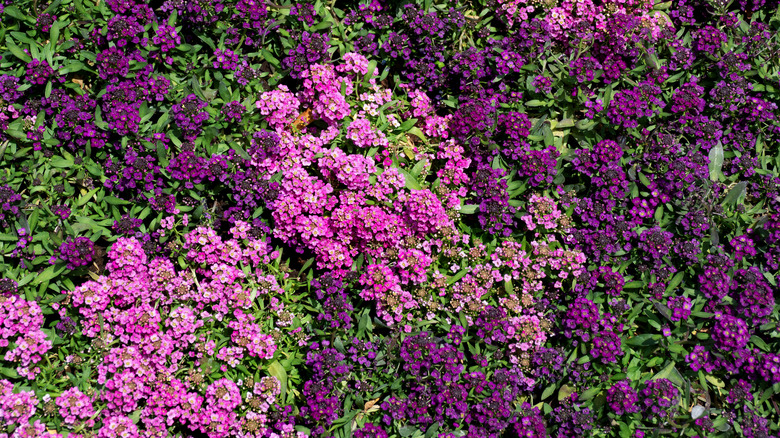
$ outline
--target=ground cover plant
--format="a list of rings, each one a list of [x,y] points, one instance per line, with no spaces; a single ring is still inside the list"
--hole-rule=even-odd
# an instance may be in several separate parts
[[[780,436],[780,3],[776,0],[612,0],[304,1],[279,4],[264,0],[21,0],[0,4],[0,437],[337,437],[341,438]]]

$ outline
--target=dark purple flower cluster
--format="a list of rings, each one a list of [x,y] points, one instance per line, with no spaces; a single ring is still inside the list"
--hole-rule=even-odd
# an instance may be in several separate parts
[[[4,74],[0,76],[0,99],[8,103],[14,103],[23,95],[23,91],[19,91],[20,81],[18,77],[10,75]]]
[[[112,228],[117,234],[127,236],[133,236],[144,222],[140,219],[131,217],[129,214],[125,214],[119,220],[115,220]]]
[[[558,427],[557,436],[561,438],[575,438],[589,435],[594,428],[595,424],[595,416],[592,409],[575,404],[571,399],[567,399],[559,406],[552,411],[552,418]]]
[[[576,80],[580,83],[593,81],[598,71],[602,69],[601,63],[593,57],[589,57],[581,57],[570,62],[569,66],[570,76],[575,76]]]
[[[311,345],[306,362],[313,372],[305,384],[302,392],[308,401],[301,409],[302,417],[312,431],[312,436],[326,436],[325,431],[342,412],[343,398],[348,394],[369,394],[374,391],[374,386],[368,382],[374,373],[384,369],[379,367],[381,358],[378,354],[377,347],[370,342],[364,342],[353,338],[347,346],[342,345],[339,339],[333,348],[328,341],[323,341],[321,346],[316,343]],[[370,432],[371,428],[364,433]]]
[[[664,423],[668,420],[675,414],[680,395],[679,391],[670,380],[661,378],[661,379],[650,380],[645,382],[645,388],[642,389],[641,394],[643,398],[642,403],[642,408],[646,415],[648,415],[652,421],[657,422]]]
[[[346,285],[340,279],[334,279],[331,275],[326,275],[317,280],[312,280],[312,286],[315,290],[317,299],[321,301],[324,312],[317,316],[318,321],[324,321],[329,330],[344,329],[349,330],[353,325],[351,313],[354,309],[349,296],[345,289]]]
[[[183,144],[181,152],[172,158],[166,170],[170,173],[172,178],[185,182],[185,188],[193,188],[195,184],[200,183],[209,176],[209,168],[206,164],[208,160],[195,154],[190,144]]]
[[[555,147],[551,146],[541,150],[533,150],[529,147],[525,147],[517,156],[518,148],[512,150],[512,158],[517,160],[520,164],[518,170],[518,176],[526,178],[529,184],[534,187],[551,185],[558,172],[557,165],[560,154]]]
[[[162,183],[160,176],[160,169],[154,156],[152,155],[140,145],[129,144],[124,150],[124,160],[108,158],[105,164],[106,174],[106,180],[103,185],[113,191],[119,192],[128,191],[137,195],[139,190],[147,192],[160,190]]]
[[[688,319],[690,316],[693,303],[691,299],[687,297],[683,296],[675,296],[669,298],[667,302],[667,306],[671,311],[670,318],[674,321],[682,321]]]
[[[400,347],[399,356],[403,364],[401,368],[412,378],[403,385],[405,398],[393,396],[381,406],[385,413],[383,422],[388,425],[394,420],[408,422],[424,430],[434,423],[468,429],[468,436],[497,438],[503,430],[519,420],[511,403],[519,394],[523,385],[517,372],[504,368],[495,369],[490,379],[484,371],[467,372],[464,365],[466,357],[456,346],[460,343],[448,343],[427,332],[405,338]],[[532,412],[526,412],[525,428],[537,433],[539,419],[534,418]],[[486,366],[486,358],[475,356],[477,363]],[[472,401],[469,394],[479,395],[477,400]]]
[[[178,103],[172,107],[173,118],[177,125],[182,131],[185,138],[189,141],[194,141],[200,132],[202,124],[210,118],[209,113],[202,110],[208,106],[208,103],[201,100],[194,94],[190,94],[183,99]]]
[[[623,355],[621,338],[616,332],[623,331],[623,324],[618,322],[618,318],[607,312],[601,314],[597,304],[587,298],[580,296],[571,303],[561,320],[564,335],[569,338],[575,337],[584,342],[592,342],[592,347],[589,352],[593,358],[597,358],[604,363],[615,363],[618,357]],[[576,339],[572,345],[579,345]]]
[[[607,402],[610,408],[616,415],[620,415],[634,413],[639,411],[640,407],[638,394],[635,389],[631,386],[629,380],[621,380],[609,388],[607,392]]]
[[[48,105],[47,115],[54,115],[54,119],[57,124],[55,134],[62,144],[72,150],[80,149],[88,144],[97,149],[104,145],[105,134],[98,129],[95,123],[94,114],[97,103],[87,95],[72,97],[67,95],[59,90],[55,90],[48,99],[44,99],[43,103]]]
[[[148,42],[146,38],[141,37],[144,31],[143,27],[134,16],[129,16],[117,15],[110,19],[106,26],[106,38],[109,42],[113,42],[118,48],[123,48],[131,44],[146,46]]]
[[[94,244],[89,238],[83,237],[78,237],[74,238],[68,237],[61,245],[59,249],[59,258],[68,264],[67,267],[72,270],[81,267],[90,265],[92,263],[94,254]]]
[[[0,296],[4,296],[17,295],[19,292],[18,287],[18,283],[14,280],[7,278],[0,278]]]
[[[538,408],[531,407],[531,405],[527,403],[523,403],[517,420],[514,425],[515,430],[520,438],[545,438],[547,435],[544,420]]]
[[[387,438],[388,436],[387,432],[382,428],[372,423],[366,423],[363,427],[354,431],[354,438]]]
[[[632,89],[621,90],[615,93],[609,107],[607,112],[610,122],[617,126],[621,126],[625,128],[635,128],[639,125],[640,119],[646,118],[651,119],[665,107],[665,103],[660,98],[662,90],[656,83],[655,79],[649,78]]]
[[[238,101],[231,101],[224,105],[221,111],[224,118],[232,123],[241,123],[242,115],[246,112],[246,108]]]
[[[100,78],[112,82],[117,82],[120,78],[124,78],[129,72],[129,66],[130,58],[128,58],[122,50],[116,47],[110,47],[97,55],[96,61]]]
[[[9,226],[8,219],[10,219],[7,214],[15,215],[19,214],[19,204],[22,200],[21,195],[8,185],[0,186],[0,223],[4,228]]]
[[[216,69],[222,69],[231,71],[235,71],[238,67],[239,58],[239,54],[229,49],[217,49],[214,53],[215,59],[212,66]]]
[[[774,384],[780,383],[780,354],[768,353],[764,355],[759,371],[762,378],[767,382]]]
[[[734,306],[736,310],[745,320],[750,322],[752,326],[766,324],[770,315],[775,307],[776,302],[772,287],[766,280],[761,269],[756,266],[752,266],[747,269],[739,269],[734,272],[734,277],[735,281],[732,296],[736,302]]]
[[[328,49],[330,39],[328,35],[303,31],[298,39],[299,42],[297,46],[289,50],[288,55],[283,61],[283,67],[291,70],[290,75],[294,78],[301,78],[310,65],[320,62],[329,58]]]
[[[181,44],[181,38],[174,27],[164,23],[159,25],[155,35],[152,40],[155,45],[159,46],[162,52],[168,52],[175,48],[179,44]]]
[[[30,83],[36,85],[43,85],[57,77],[55,72],[46,60],[33,59],[28,65],[27,63],[25,79]]]
[[[502,169],[495,169],[486,163],[479,163],[472,179],[472,185],[471,190],[476,194],[476,199],[479,203],[479,213],[478,218],[480,225],[491,233],[509,236],[517,223],[514,215],[517,209],[509,204],[509,197],[507,181],[504,177],[507,173]]]
[[[741,403],[745,401],[752,401],[754,397],[750,391],[752,387],[750,383],[740,378],[729,391],[729,393],[726,398],[726,402],[732,404],[736,404]]]
[[[561,378],[565,370],[564,362],[566,358],[560,349],[547,348],[543,347],[535,352],[532,359],[532,367],[534,378],[549,382],[556,382]]]
[[[727,315],[722,315],[717,320],[712,330],[712,337],[717,347],[725,351],[730,351],[739,350],[745,347],[750,336],[747,328],[747,324],[741,319]]]
[[[64,204],[60,204],[62,205],[55,205],[51,207],[51,211],[62,219],[64,220],[71,216],[71,208]]]
[[[714,56],[721,51],[721,45],[725,42],[727,37],[724,32],[710,25],[708,25],[694,32],[693,37],[696,42],[694,47],[697,51],[706,53]]]
[[[58,322],[55,328],[58,334],[62,337],[71,336],[75,334],[77,330],[77,326],[75,321],[71,317],[65,316]]]
[[[48,33],[51,29],[52,25],[57,21],[57,16],[45,12],[38,15],[36,20],[36,24],[42,33]]]

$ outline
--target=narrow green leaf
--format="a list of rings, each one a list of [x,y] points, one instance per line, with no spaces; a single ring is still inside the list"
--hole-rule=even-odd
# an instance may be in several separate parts
[[[398,168],[399,172],[404,175],[406,183],[406,188],[413,190],[422,190],[422,187],[415,177],[408,172],[404,169]]]
[[[111,196],[106,196],[102,199],[107,203],[113,205],[123,205],[130,204],[130,202],[122,199]]]
[[[277,360],[272,363],[268,368],[269,374],[279,380],[281,387],[280,400],[286,400],[287,388],[287,373],[283,366]]]
[[[52,44],[56,46],[59,40],[60,30],[61,23],[58,21],[54,23],[53,23],[50,30],[50,36],[49,38]]]
[[[451,285],[453,284],[460,279],[467,273],[469,272],[469,268],[466,268],[461,270],[457,273],[451,277],[449,277],[447,281],[447,285]]]
[[[377,64],[377,60],[371,60],[369,63],[367,71],[363,78],[363,82],[366,83],[373,77]]]
[[[685,273],[685,272],[681,271],[681,272],[676,273],[668,285],[666,289],[667,293],[671,292],[680,285],[684,277]]]
[[[418,119],[417,118],[413,118],[407,120],[402,123],[401,124],[398,129],[401,131],[407,131],[413,126],[417,123]]]
[[[551,384],[545,388],[541,395],[541,400],[545,400],[551,396],[554,392],[556,387],[555,383]]]
[[[718,181],[721,171],[724,159],[724,152],[722,144],[719,141],[718,144],[711,149],[708,156],[710,162],[708,166],[709,168],[709,175],[711,181]]]
[[[6,47],[10,50],[12,54],[21,60],[26,63],[30,63],[33,59],[28,55],[18,46],[14,42],[10,37],[6,37]]]
[[[681,374],[676,368],[674,362],[670,362],[669,364],[652,378],[652,380],[661,379],[667,379],[677,386],[680,387],[684,386],[685,381]]]
[[[594,388],[590,388],[580,395],[579,400],[586,401],[591,399],[598,395],[601,390],[598,386]]]
[[[730,206],[734,207],[743,199],[746,193],[746,188],[747,184],[746,180],[738,183],[733,187],[729,191],[723,200],[722,205],[726,206]]]

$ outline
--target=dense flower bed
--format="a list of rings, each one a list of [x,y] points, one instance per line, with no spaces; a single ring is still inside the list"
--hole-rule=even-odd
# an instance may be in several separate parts
[[[780,3],[776,0],[612,0],[304,1],[280,4],[264,0],[21,0],[0,4],[0,438],[225,437],[395,437],[780,436]]]

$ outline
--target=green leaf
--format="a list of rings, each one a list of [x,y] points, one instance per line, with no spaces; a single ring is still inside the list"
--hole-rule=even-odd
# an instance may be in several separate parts
[[[52,44],[56,46],[59,40],[60,32],[60,28],[61,24],[58,20],[57,22],[53,23],[50,30],[50,36],[49,38]]]
[[[398,430],[399,435],[402,437],[406,437],[410,436],[419,429],[413,426],[408,425],[406,426],[400,427]]]
[[[575,127],[580,130],[591,130],[596,124],[593,120],[583,119],[576,122]]]
[[[468,204],[470,205],[465,205],[461,207],[460,212],[462,214],[473,214],[477,212],[479,207],[478,205],[474,204]]]
[[[398,129],[402,131],[407,131],[417,123],[418,119],[417,118],[413,118],[405,121],[400,125]]]
[[[759,337],[755,335],[752,335],[749,341],[761,349],[767,352],[770,352],[770,347]]]
[[[261,55],[265,61],[275,66],[279,66],[280,62],[276,57],[274,57],[272,53],[266,49],[261,49]]]
[[[556,386],[554,383],[545,388],[541,395],[541,400],[545,400],[551,396],[554,393]]]
[[[6,6],[4,9],[4,14],[12,17],[17,19],[21,21],[30,21],[30,17],[24,14],[15,6]]]
[[[562,401],[566,399],[572,394],[575,392],[575,388],[571,386],[567,385],[563,385],[560,389],[558,393],[558,401]]]
[[[15,369],[3,367],[1,368],[0,369],[0,373],[10,378],[15,379],[19,377],[19,376]]]
[[[466,268],[461,270],[453,276],[448,278],[447,283],[447,285],[451,285],[453,284],[460,279],[467,273],[468,273],[470,269]]]
[[[676,274],[675,275],[672,279],[668,285],[665,292],[669,293],[671,292],[680,285],[684,277],[685,273],[685,272],[681,271]]]
[[[31,284],[34,286],[36,286],[44,282],[46,282],[52,279],[61,273],[65,270],[65,264],[59,266],[55,265],[51,266],[46,269],[39,275],[35,279]]]
[[[106,202],[111,205],[123,205],[130,204],[130,202],[122,199],[111,196],[106,196],[102,199]]]
[[[414,126],[407,131],[407,134],[413,135],[419,138],[425,142],[427,143],[427,138],[424,134],[418,127]]]
[[[53,157],[49,162],[51,166],[59,168],[70,168],[74,166],[74,160],[71,158],[64,158],[59,156],[57,157]]]
[[[280,395],[282,401],[286,400],[287,388],[287,373],[283,366],[277,360],[272,363],[268,368],[269,374],[279,380],[281,387],[281,391]]]
[[[317,31],[331,28],[333,24],[331,21],[324,20],[315,26],[310,29],[313,31]]]
[[[459,319],[462,327],[464,328],[468,328],[468,322],[465,315],[461,310],[459,313]]]
[[[399,172],[404,175],[406,183],[406,188],[413,190],[422,190],[422,187],[415,177],[407,171],[399,168]]]
[[[644,346],[653,345],[658,342],[653,338],[657,335],[651,334],[641,334],[633,337],[627,340],[626,344],[634,346]]]
[[[555,125],[555,129],[560,129],[574,127],[575,123],[573,119],[571,118],[567,118],[562,120]]]
[[[370,322],[369,311],[369,309],[366,309],[363,313],[359,322],[358,329],[358,336],[361,336],[365,331],[367,329]]]
[[[652,302],[657,311],[668,320],[672,321],[670,309],[667,306],[660,302],[653,300]]]
[[[101,189],[101,187],[98,187],[91,190],[85,194],[80,197],[76,204],[76,206],[82,206],[88,202],[93,196],[97,191]]]
[[[377,60],[371,60],[369,63],[366,74],[364,75],[363,80],[364,83],[368,83],[369,79],[373,77],[377,64]]]
[[[10,37],[6,37],[6,47],[10,50],[12,54],[21,60],[26,63],[30,63],[33,59],[28,55],[18,46],[14,42]]]
[[[710,179],[712,181],[718,181],[721,174],[721,171],[724,159],[724,151],[722,145],[719,140],[718,144],[711,149],[708,155],[709,161],[710,161],[708,166]]]
[[[652,380],[661,379],[668,379],[674,384],[679,387],[683,387],[685,383],[684,379],[680,373],[676,368],[674,362],[670,362],[669,364],[652,378]]]
[[[601,390],[599,387],[595,387],[587,390],[583,393],[580,395],[579,400],[586,401],[591,399],[598,395]]]
[[[298,275],[300,276],[302,273],[312,265],[315,259],[313,256],[312,258],[311,258],[307,260],[299,271]]]
[[[335,349],[346,355],[346,351],[342,341],[340,337],[336,337],[336,338],[333,343]]]
[[[427,159],[424,159],[419,162],[412,168],[411,173],[415,178],[419,177],[423,169],[428,161]]]
[[[436,434],[439,428],[439,424],[440,423],[436,422],[429,426],[429,427],[426,431],[424,438],[433,438]]]
[[[664,211],[664,204],[660,204],[662,205],[659,205],[655,212],[654,217],[655,221],[658,223],[662,222]]]
[[[651,181],[641,172],[637,172],[638,175],[641,182],[647,187],[648,187],[651,185]]]
[[[722,205],[726,206],[730,206],[734,207],[743,199],[746,193],[746,188],[747,184],[746,180],[738,183],[733,187],[731,189],[723,199]]]

